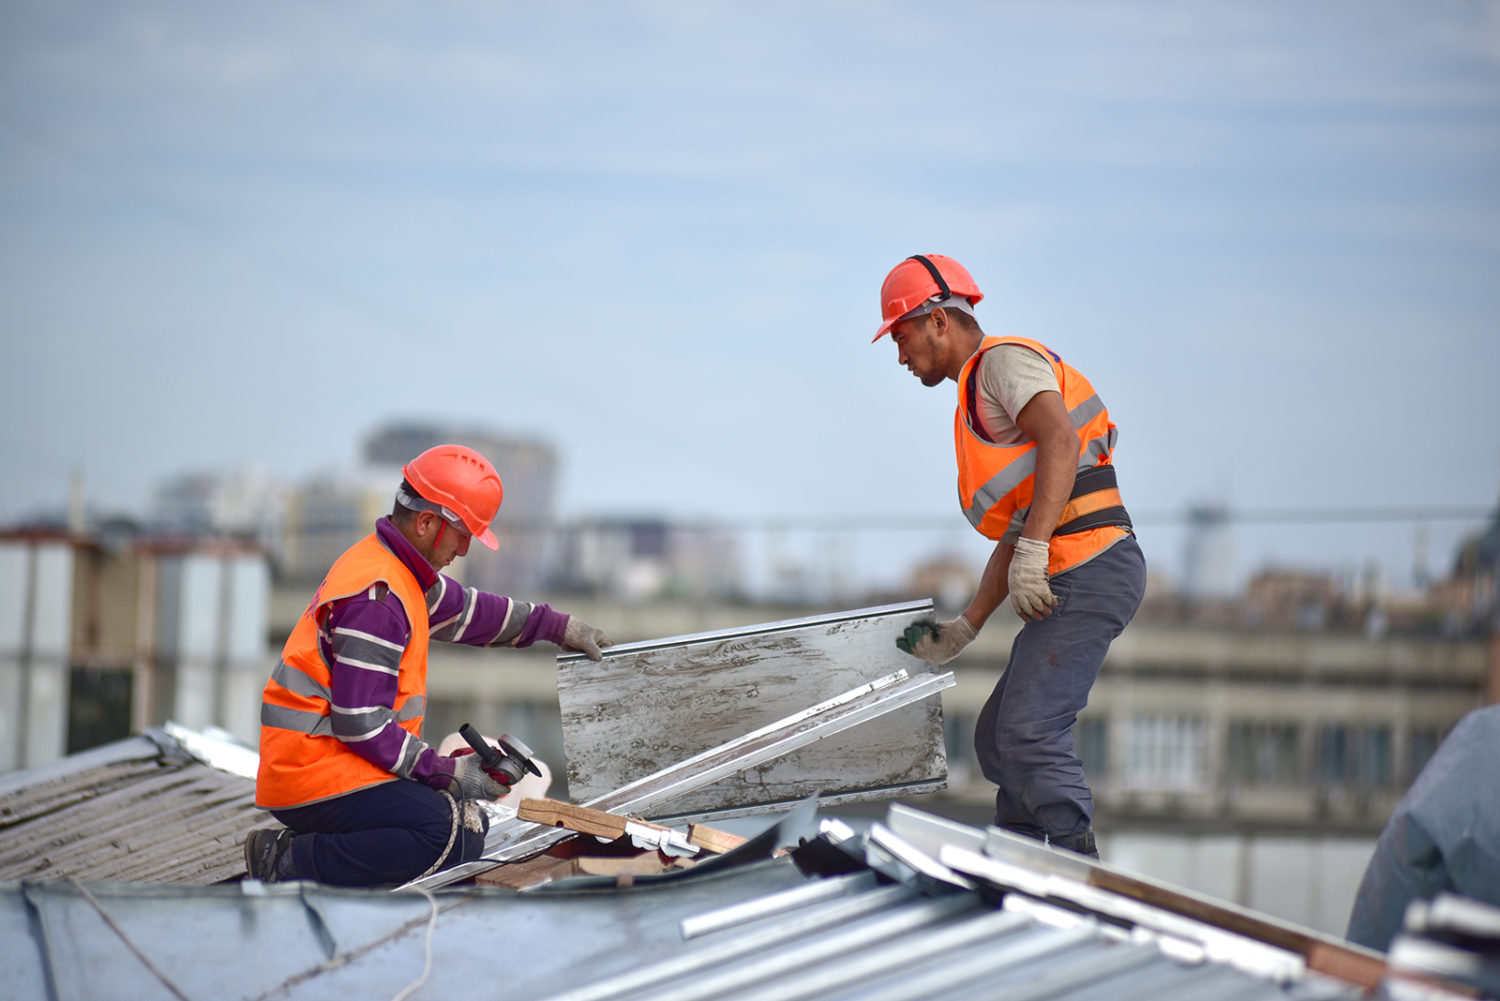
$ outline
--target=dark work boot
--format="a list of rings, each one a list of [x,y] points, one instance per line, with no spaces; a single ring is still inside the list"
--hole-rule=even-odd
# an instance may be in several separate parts
[[[265,882],[276,882],[283,878],[278,872],[278,864],[295,836],[293,830],[284,829],[262,829],[253,831],[247,836],[244,847],[247,877]]]
[[[1095,836],[1091,828],[1075,834],[1060,838],[1051,838],[1049,843],[1054,846],[1062,848],[1096,860],[1100,858],[1096,845]]]

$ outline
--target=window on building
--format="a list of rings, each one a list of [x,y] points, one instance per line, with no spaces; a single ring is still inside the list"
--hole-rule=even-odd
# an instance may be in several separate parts
[[[1417,726],[1410,729],[1406,750],[1404,783],[1409,785],[1416,777],[1435,752],[1441,740],[1441,729],[1436,726]]]
[[[971,781],[977,781],[978,769],[977,755],[974,749],[974,721],[962,713],[944,711],[944,739],[950,788],[961,788]]]
[[[1339,786],[1347,784],[1352,780],[1352,769],[1350,765],[1350,733],[1347,725],[1323,725],[1319,731],[1317,761],[1317,776],[1322,785]]]
[[[1387,725],[1375,725],[1363,728],[1361,745],[1358,778],[1367,787],[1380,789],[1389,788],[1394,785],[1393,750],[1392,728]]]
[[[1077,753],[1091,782],[1097,785],[1107,780],[1109,772],[1107,718],[1100,716],[1086,714],[1079,719],[1073,731]]]
[[[1207,777],[1206,724],[1202,717],[1189,714],[1141,714],[1131,719],[1128,741],[1125,783],[1129,788],[1145,791],[1187,792],[1200,790],[1205,786]]]
[[[1303,775],[1301,731],[1295,723],[1239,720],[1230,722],[1226,752],[1226,768],[1228,779],[1237,784],[1247,786],[1265,786],[1284,785],[1298,782]]]
[[[129,737],[131,733],[133,674],[129,668],[102,668],[73,666],[69,673],[68,714],[66,742],[66,753],[70,754]]]
[[[1325,724],[1319,729],[1316,774],[1321,785],[1331,788],[1362,789],[1391,788],[1395,783],[1393,740],[1392,728],[1386,724],[1355,726],[1344,724]]]

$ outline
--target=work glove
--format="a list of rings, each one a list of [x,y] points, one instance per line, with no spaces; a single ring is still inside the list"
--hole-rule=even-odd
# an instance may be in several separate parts
[[[962,614],[953,619],[938,623],[925,620],[908,627],[896,641],[897,647],[932,664],[943,664],[953,659],[976,638],[978,631]]]
[[[601,648],[611,646],[613,642],[605,633],[573,616],[569,616],[560,646],[564,650],[584,653],[592,661],[600,661],[602,656]]]
[[[458,800],[495,800],[509,792],[509,786],[497,780],[494,773],[485,769],[477,756],[470,750],[466,749],[455,755],[455,770],[448,791]]]
[[[1049,548],[1047,541],[1018,538],[1008,571],[1009,600],[1016,614],[1026,620],[1038,620],[1048,614],[1057,601],[1049,586],[1047,573]]]

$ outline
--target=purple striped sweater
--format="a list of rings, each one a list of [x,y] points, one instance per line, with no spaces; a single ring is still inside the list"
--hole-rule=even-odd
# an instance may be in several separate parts
[[[325,662],[331,665],[332,732],[348,749],[395,775],[445,790],[452,779],[456,762],[397,725],[394,705],[398,690],[399,662],[410,636],[410,623],[399,599],[381,585],[336,603],[321,624],[319,635]],[[463,586],[433,568],[387,517],[376,522],[377,538],[413,573],[426,596],[431,640],[479,646],[527,647],[540,639],[560,645],[569,616],[543,604],[533,604]]]

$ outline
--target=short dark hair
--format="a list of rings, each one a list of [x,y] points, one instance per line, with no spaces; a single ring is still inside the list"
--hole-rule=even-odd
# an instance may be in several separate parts
[[[963,331],[971,333],[980,331],[979,324],[973,314],[958,308],[948,308],[940,306],[951,321]]]
[[[404,505],[397,499],[394,503],[390,518],[395,524],[406,524],[416,514],[415,510]],[[417,493],[407,480],[403,478],[398,498],[402,493],[416,497]]]

